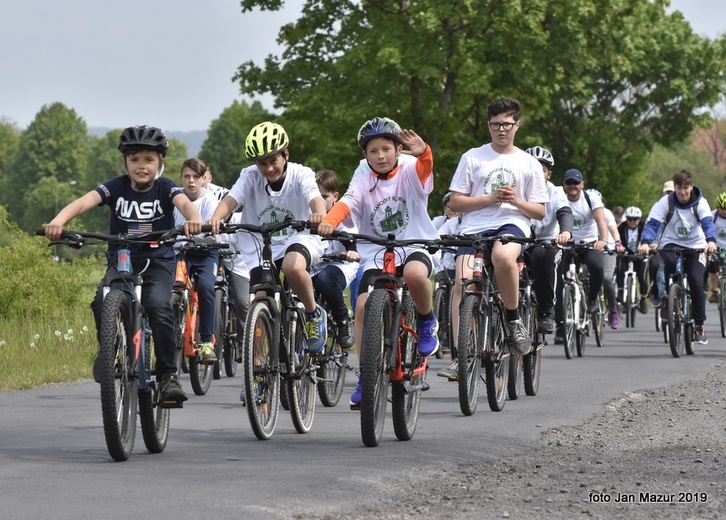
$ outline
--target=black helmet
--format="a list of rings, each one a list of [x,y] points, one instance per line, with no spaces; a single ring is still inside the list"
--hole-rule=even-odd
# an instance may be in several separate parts
[[[149,149],[157,150],[163,158],[168,151],[169,145],[166,137],[161,129],[154,127],[143,125],[125,128],[119,139],[118,149],[123,153],[130,151]]]
[[[396,143],[400,143],[398,135],[401,131],[400,127],[396,122],[389,118],[385,117],[376,117],[363,124],[358,133],[358,142],[361,149],[365,150],[367,142],[376,137],[387,137],[394,140]]]

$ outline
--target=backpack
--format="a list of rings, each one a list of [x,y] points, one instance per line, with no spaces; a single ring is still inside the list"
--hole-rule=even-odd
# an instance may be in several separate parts
[[[668,200],[669,208],[664,222],[664,226],[668,224],[672,217],[674,213],[675,209],[675,204],[674,199],[669,195]],[[691,206],[691,210],[699,225],[701,224],[701,220],[699,216],[697,211],[697,207],[695,206]]]

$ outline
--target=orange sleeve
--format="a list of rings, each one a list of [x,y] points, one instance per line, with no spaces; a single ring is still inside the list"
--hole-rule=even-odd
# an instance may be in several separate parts
[[[426,147],[426,151],[424,153],[417,157],[416,167],[416,171],[422,186],[425,186],[426,181],[433,171],[433,154],[430,146],[427,143]]]
[[[329,224],[336,228],[339,226],[342,221],[349,216],[351,212],[349,207],[345,203],[341,202],[336,202],[331,209],[324,218],[321,223],[324,224]]]

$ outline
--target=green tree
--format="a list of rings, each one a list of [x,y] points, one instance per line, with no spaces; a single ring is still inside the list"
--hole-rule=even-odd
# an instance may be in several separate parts
[[[199,156],[203,160],[209,164],[213,174],[213,183],[230,188],[238,178],[240,170],[250,164],[246,158],[244,149],[246,137],[252,127],[263,121],[275,119],[275,116],[264,109],[259,101],[255,101],[251,106],[244,102],[234,101],[232,105],[224,109],[219,118],[212,121],[206,139],[202,145]]]
[[[463,151],[490,140],[486,123],[486,107],[493,98],[504,95],[519,98],[524,109],[519,141],[521,145],[542,144],[554,151],[558,170],[575,164],[586,174],[589,184],[602,190],[611,203],[617,203],[616,193],[646,174],[648,158],[654,144],[679,142],[699,121],[695,110],[712,102],[723,88],[723,43],[700,39],[678,13],[666,15],[667,0],[533,0],[442,2],[435,0],[392,1],[308,0],[297,22],[282,27],[278,39],[285,48],[281,56],[267,56],[263,66],[248,61],[239,67],[235,78],[244,94],[271,93],[300,140],[297,150],[310,165],[325,162],[344,176],[351,174],[360,156],[355,146],[356,131],[367,118],[384,114],[415,130],[431,144],[436,157],[437,195],[444,191]],[[241,0],[242,11],[281,9],[282,0]]]
[[[20,142],[20,132],[15,124],[4,119],[0,119],[0,204],[7,204],[13,196],[14,191],[10,188],[14,186],[12,166],[15,162]]]

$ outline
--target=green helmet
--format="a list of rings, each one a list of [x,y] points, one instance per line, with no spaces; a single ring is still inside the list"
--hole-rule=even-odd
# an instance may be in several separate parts
[[[245,154],[248,159],[254,161],[261,160],[287,149],[289,145],[289,139],[285,131],[281,125],[267,121],[257,125],[251,130],[246,139],[245,146]]]
[[[717,208],[720,209],[726,209],[726,192],[724,192],[717,196],[715,203]]]

